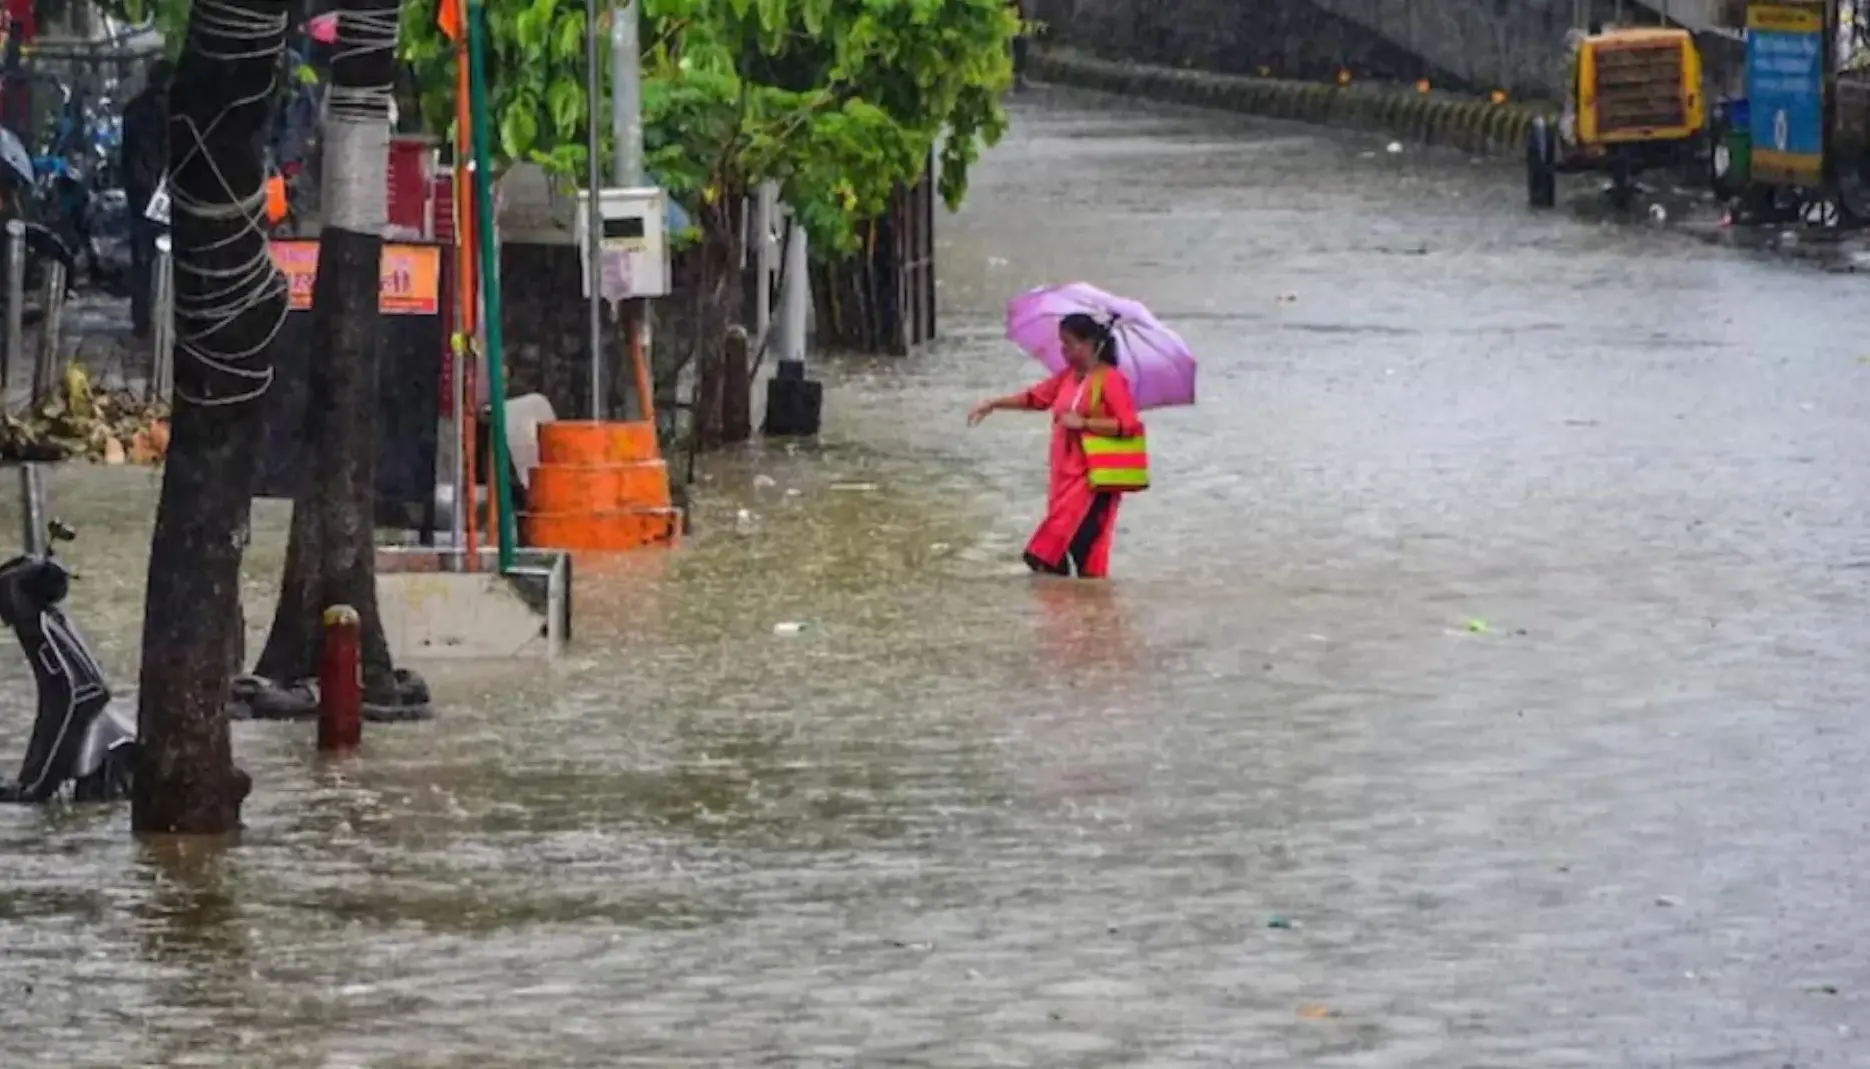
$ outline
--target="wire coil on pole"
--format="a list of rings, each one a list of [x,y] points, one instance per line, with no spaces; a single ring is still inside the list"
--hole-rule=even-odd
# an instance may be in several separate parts
[[[286,283],[267,252],[265,224],[265,189],[263,175],[250,190],[237,190],[204,145],[228,114],[270,100],[275,85],[270,78],[264,89],[227,103],[204,129],[186,114],[171,114],[170,133],[193,141],[185,157],[171,169],[177,175],[200,157],[220,188],[203,194],[170,182],[171,212],[179,230],[181,222],[235,227],[216,241],[173,248],[172,268],[177,279],[190,278],[194,284],[174,287],[175,348],[178,355],[232,381],[222,389],[185,390],[178,376],[176,398],[204,406],[236,405],[263,397],[274,379],[272,368],[253,366],[275,339],[287,316]],[[188,50],[204,58],[231,62],[273,59],[282,51],[289,16],[284,12],[258,14],[222,0],[196,0],[190,17]],[[223,332],[247,313],[270,310],[274,321],[255,345],[237,346],[226,342]],[[254,255],[233,267],[214,267],[212,255],[244,242],[254,242]]]

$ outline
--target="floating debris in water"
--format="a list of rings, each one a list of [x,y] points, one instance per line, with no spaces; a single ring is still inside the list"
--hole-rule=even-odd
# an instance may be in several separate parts
[[[1317,1004],[1306,1004],[1298,1007],[1298,1016],[1307,1020],[1320,1020],[1332,1018],[1338,1016],[1337,1012],[1329,1007]]]
[[[1679,897],[1671,895],[1661,895],[1656,898],[1655,903],[1658,907],[1671,908],[1682,906],[1684,901]]]
[[[1270,929],[1275,929],[1288,930],[1295,927],[1294,923],[1287,917],[1279,914],[1274,914],[1267,919],[1266,927]]]
[[[789,637],[801,635],[808,629],[809,625],[803,622],[788,621],[775,624],[773,628],[774,636]]]
[[[873,483],[862,483],[853,482],[849,483],[833,483],[830,488],[834,492],[870,493],[878,490],[878,486]]]
[[[1390,154],[1400,154],[1404,151],[1404,147],[1402,143],[1398,141],[1393,141],[1388,144],[1386,151]]]
[[[1466,629],[1469,633],[1476,634],[1481,634],[1488,633],[1490,629],[1489,624],[1484,619],[1476,618],[1470,618],[1466,624]]]

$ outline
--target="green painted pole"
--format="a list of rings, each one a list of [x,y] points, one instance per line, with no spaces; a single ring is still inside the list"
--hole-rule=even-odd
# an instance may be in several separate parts
[[[480,277],[483,294],[483,328],[486,341],[492,426],[492,461],[495,467],[498,557],[501,573],[510,572],[514,563],[516,519],[513,512],[510,479],[510,456],[506,422],[501,303],[497,249],[495,245],[494,200],[488,146],[491,142],[484,68],[485,7],[482,0],[471,0],[468,9],[467,28],[469,47],[470,95],[474,150]]]

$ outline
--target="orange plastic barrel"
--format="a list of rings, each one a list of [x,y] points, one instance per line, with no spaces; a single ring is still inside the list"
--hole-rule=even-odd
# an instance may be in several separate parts
[[[614,552],[673,542],[680,536],[681,511],[672,507],[666,464],[660,457],[653,424],[646,421],[626,422],[557,421],[538,426],[539,463],[532,469],[527,489],[527,511],[519,517],[522,538],[528,545],[577,551]]]
[[[643,422],[555,421],[540,425],[538,430],[539,460],[541,464],[611,464],[659,459],[659,452],[653,425]]]
[[[528,512],[520,517],[521,533],[526,544],[541,547],[604,552],[617,552],[673,542],[680,536],[681,512],[672,508],[573,513]]]
[[[545,464],[534,468],[528,489],[528,506],[536,512],[553,513],[592,510],[600,511],[631,507],[661,507],[670,504],[666,466],[661,460],[611,464]]]

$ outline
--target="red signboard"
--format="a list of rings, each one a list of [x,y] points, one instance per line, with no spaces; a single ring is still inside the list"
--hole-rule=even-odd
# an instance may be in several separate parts
[[[438,315],[442,305],[440,261],[442,249],[431,245],[385,244],[382,251],[381,272],[380,312],[391,315]],[[271,253],[275,264],[288,279],[291,311],[303,311],[311,309],[318,264],[318,242],[306,240],[283,240],[271,242]]]
[[[391,139],[386,179],[388,186],[388,233],[394,237],[417,240],[431,239],[434,235],[432,184],[430,180],[430,163],[434,148],[434,141],[428,137],[398,136]]]

